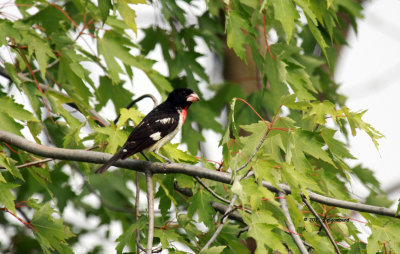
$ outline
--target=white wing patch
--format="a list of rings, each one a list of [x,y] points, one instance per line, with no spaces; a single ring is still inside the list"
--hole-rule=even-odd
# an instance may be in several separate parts
[[[174,119],[172,118],[165,118],[161,119],[155,121],[157,122],[160,122],[162,124],[166,124],[175,122],[174,121]]]
[[[161,132],[155,132],[157,133],[152,133],[154,134],[150,135],[150,139],[151,138],[155,141],[157,141],[161,139]]]

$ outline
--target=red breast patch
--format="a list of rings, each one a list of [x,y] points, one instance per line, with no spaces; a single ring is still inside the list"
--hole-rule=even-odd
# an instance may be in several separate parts
[[[189,106],[186,106],[182,111],[181,113],[182,117],[182,122],[183,120],[182,125],[185,121],[187,116],[187,111]]]

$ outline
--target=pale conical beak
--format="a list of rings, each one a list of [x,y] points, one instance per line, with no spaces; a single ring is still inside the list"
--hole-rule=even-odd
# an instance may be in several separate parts
[[[188,96],[187,97],[187,101],[191,102],[195,102],[200,100],[198,95],[195,93],[193,93]]]

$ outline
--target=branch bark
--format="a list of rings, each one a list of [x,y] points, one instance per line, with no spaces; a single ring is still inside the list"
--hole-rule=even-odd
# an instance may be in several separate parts
[[[147,191],[148,212],[148,223],[149,221],[148,230],[148,236],[146,250],[146,254],[152,254],[153,239],[154,233],[154,196],[153,187],[152,174],[150,170],[146,170],[145,172]]]
[[[322,220],[316,212],[311,205],[307,200],[306,197],[302,197],[303,201],[306,205],[308,208],[318,220],[328,236],[331,242],[334,247],[336,253],[339,254],[340,254],[340,251],[329,229]]]
[[[40,145],[27,140],[15,134],[4,131],[0,131],[0,141],[5,142],[25,151],[41,156],[55,159],[76,161],[100,164],[104,163],[111,158],[112,154],[74,149],[57,148]],[[153,163],[130,159],[116,161],[115,166],[141,172],[148,170],[153,174],[177,173],[204,178],[228,184],[232,184],[232,175],[229,173],[216,171],[193,165],[174,163],[164,164],[157,162]],[[396,215],[395,211],[387,208],[346,201],[328,197],[309,191],[309,196],[310,200],[316,202],[328,205],[361,212],[365,212],[387,216],[391,217],[400,218],[400,215]],[[267,182],[263,181],[262,183],[269,191],[277,193],[282,192],[286,195],[291,194],[291,190],[289,186],[282,184],[278,184],[278,188]]]
[[[301,254],[308,254],[308,252],[302,240],[298,234],[297,235],[296,229],[291,219],[287,203],[284,194],[280,192],[279,195],[279,200],[281,207],[286,219],[286,224],[290,232],[290,234],[293,240],[298,247],[299,250]]]
[[[208,248],[216,239],[221,231],[222,231],[223,227],[228,219],[229,215],[233,210],[234,205],[238,195],[234,194],[229,204],[229,205],[222,218],[221,221],[216,230],[212,236],[209,240],[203,247],[200,251],[200,253]]]

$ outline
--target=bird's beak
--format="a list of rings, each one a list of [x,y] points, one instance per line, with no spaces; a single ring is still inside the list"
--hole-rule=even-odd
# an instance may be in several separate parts
[[[187,101],[190,102],[195,102],[200,100],[198,95],[195,93],[193,93],[188,96],[187,97]]]

